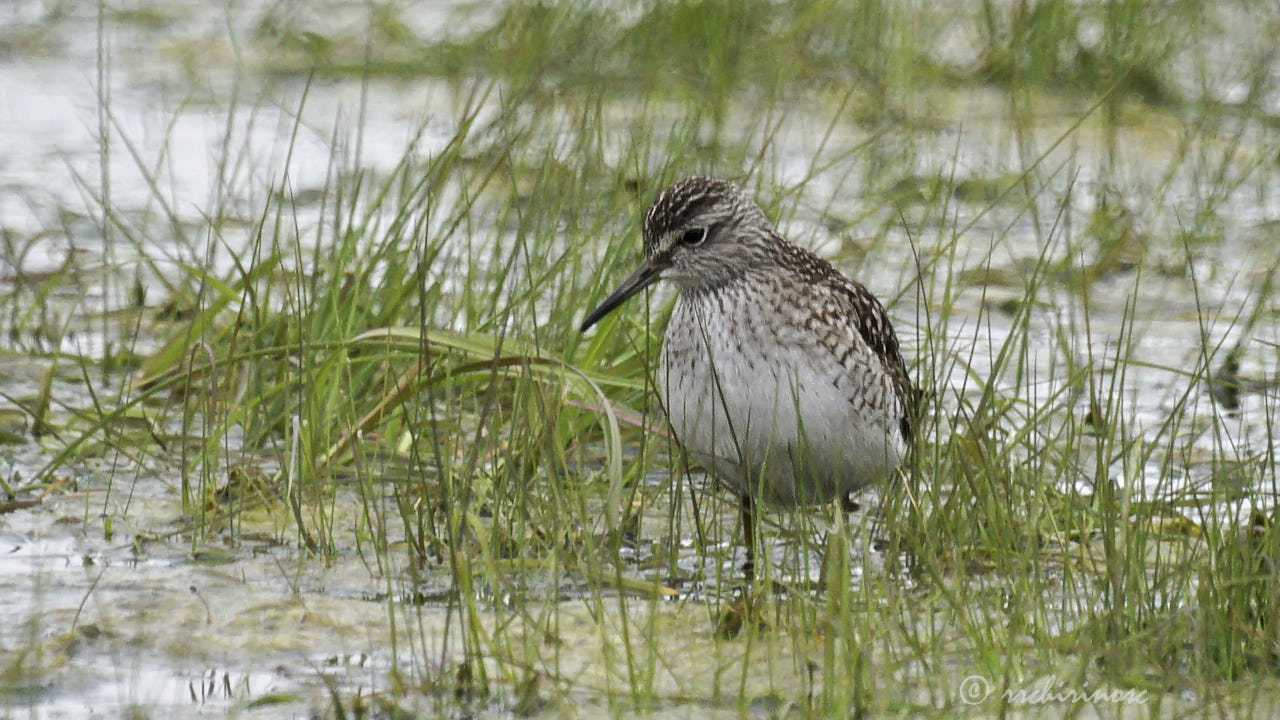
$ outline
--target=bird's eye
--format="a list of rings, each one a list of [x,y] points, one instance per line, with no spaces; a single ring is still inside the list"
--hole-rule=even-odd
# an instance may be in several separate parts
[[[679,242],[683,245],[693,247],[701,244],[706,240],[707,232],[706,228],[702,227],[696,227],[685,231],[680,235]]]

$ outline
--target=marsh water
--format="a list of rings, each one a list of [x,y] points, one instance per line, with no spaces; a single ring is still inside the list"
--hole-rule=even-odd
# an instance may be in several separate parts
[[[1097,400],[1073,369],[1092,367],[1101,386],[1125,368],[1116,417],[1163,449],[1104,462],[1107,478],[1081,472],[1062,481],[1086,494],[1102,482],[1124,486],[1137,498],[1191,497],[1214,482],[1215,457],[1270,464],[1280,308],[1270,282],[1280,259],[1280,174],[1274,128],[1228,111],[1250,88],[1233,75],[1260,42],[1247,29],[1208,48],[1222,76],[1178,78],[1190,106],[1224,105],[1214,131],[1191,136],[1186,114],[1131,101],[1111,120],[1086,97],[1045,92],[1029,107],[1012,107],[1003,89],[972,84],[923,92],[899,133],[839,121],[836,97],[817,97],[780,117],[767,151],[772,184],[803,184],[804,192],[781,203],[782,233],[830,259],[888,301],[911,362],[939,345],[933,418],[944,434],[989,388],[981,384],[1011,332],[1028,334],[1028,355],[1007,379],[1029,406],[1053,407],[1064,419],[1088,417]],[[17,1],[0,10],[0,291],[13,297],[0,321],[0,480],[19,490],[60,454],[77,420],[129,385],[134,367],[104,369],[96,363],[123,350],[142,358],[162,344],[173,324],[158,321],[173,274],[198,266],[216,277],[252,259],[252,199],[289,178],[302,248],[325,252],[323,188],[333,172],[391,173],[407,152],[426,157],[446,150],[472,92],[466,83],[437,77],[308,76],[290,64],[306,52],[260,41],[273,7],[162,4],[151,10]],[[247,519],[236,532],[191,542],[182,507],[183,455],[178,448],[140,459],[106,449],[63,466],[38,492],[10,494],[0,519],[0,717],[298,717],[331,712],[332,699],[371,696],[456,661],[464,646],[452,579],[444,568],[412,568],[402,546],[372,553],[359,534],[360,489],[339,489],[332,503],[335,548],[320,560],[266,515]],[[740,552],[709,562],[706,547],[680,542],[679,577],[661,577],[674,599],[631,605],[632,615],[658,614],[648,626],[665,658],[654,694],[669,699],[644,714],[690,716],[786,713],[777,688],[804,687],[803,670],[779,671],[769,691],[720,690],[706,652],[746,654],[710,641],[712,578],[737,572]],[[524,675],[506,672],[495,697],[470,707],[475,715],[572,715],[613,708],[619,682],[600,655],[601,616],[646,590],[625,585],[602,598],[569,575],[486,589],[487,628],[511,623],[508,592],[553,598],[558,605],[560,691],[529,707]],[[495,21],[492,7],[458,2],[405,6],[399,16],[419,38],[461,37]],[[321,39],[368,22],[367,9],[336,4],[289,9],[290,19]],[[1210,510],[1231,518],[1274,507],[1275,487],[1239,488]],[[961,283],[942,308],[917,282],[917,270],[932,262],[947,264]],[[817,577],[817,561],[795,560],[794,537],[772,532],[771,555],[784,574]],[[1026,286],[1035,266],[1096,268],[1085,291],[1067,282]],[[1238,363],[1229,380],[1244,389],[1227,408],[1204,379],[1225,367],[1232,350]],[[872,573],[885,561],[865,535],[854,537],[853,563]],[[1060,228],[1094,223],[1109,245],[1076,243]],[[29,411],[47,393],[54,432],[35,433]],[[620,575],[652,581],[642,542]],[[1280,64],[1271,63],[1267,117],[1280,116]],[[161,228],[175,242],[132,242],[124,228]],[[641,538],[663,532],[663,508],[654,506],[639,525]],[[972,51],[959,31],[943,52],[961,64]],[[855,522],[873,526],[878,496],[871,492]],[[839,164],[818,168],[813,161],[835,147],[849,150]],[[245,450],[233,432],[223,451],[230,466]],[[1185,418],[1172,445],[1165,424],[1174,413]],[[722,497],[721,524],[731,529],[735,509]],[[617,100],[604,115],[624,118],[632,106]],[[506,228],[478,228],[499,243],[510,239]],[[207,217],[234,218],[209,237]],[[751,99],[743,97],[732,114],[751,116]],[[415,711],[431,714],[435,701],[425,693]],[[103,223],[105,197],[120,223]],[[1204,507],[1187,508],[1188,519],[1203,523]],[[940,178],[954,196],[936,202]]]

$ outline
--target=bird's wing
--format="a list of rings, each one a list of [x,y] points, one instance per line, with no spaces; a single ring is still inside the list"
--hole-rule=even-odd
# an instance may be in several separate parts
[[[834,273],[825,277],[823,283],[835,291],[832,295],[843,310],[841,314],[847,323],[854,328],[889,376],[897,395],[903,401],[901,428],[904,438],[910,441],[913,433],[913,423],[918,401],[918,392],[911,383],[895,331],[881,302],[860,283],[849,279],[838,273]]]

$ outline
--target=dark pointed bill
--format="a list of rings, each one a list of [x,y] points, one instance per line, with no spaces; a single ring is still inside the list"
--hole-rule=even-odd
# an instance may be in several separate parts
[[[587,315],[580,327],[580,331],[586,331],[601,319],[626,301],[659,279],[662,271],[667,266],[646,258],[638,268],[609,296],[596,308]]]

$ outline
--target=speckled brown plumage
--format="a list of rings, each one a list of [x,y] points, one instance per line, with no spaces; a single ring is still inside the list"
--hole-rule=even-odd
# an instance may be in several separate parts
[[[843,496],[889,476],[900,464],[911,441],[916,399],[893,327],[881,303],[861,284],[845,277],[829,263],[783,239],[756,204],[733,183],[697,176],[677,182],[658,195],[644,219],[645,258],[637,272],[583,321],[584,330],[640,290],[659,279],[675,282],[680,292],[665,334],[658,378],[669,422],[689,455],[737,489],[744,501],[744,523],[754,499],[787,505],[822,502]]]
[[[858,345],[841,337],[840,329],[852,325],[891,379],[901,418],[898,425],[904,439],[910,442],[916,398],[895,332],[881,303],[860,283],[846,277],[825,260],[784,240],[756,205],[734,184],[713,178],[691,177],[669,186],[655,200],[646,215],[644,229],[646,255],[659,257],[670,254],[675,247],[662,241],[694,223],[704,214],[715,220],[711,225],[737,231],[741,247],[751,257],[750,268],[762,274],[776,271],[789,276],[794,295],[789,301],[800,307],[805,328],[835,356],[840,366],[846,366]],[[684,292],[693,296],[715,295],[723,283],[738,281],[751,270],[737,267],[720,269],[690,283],[680,283]]]

